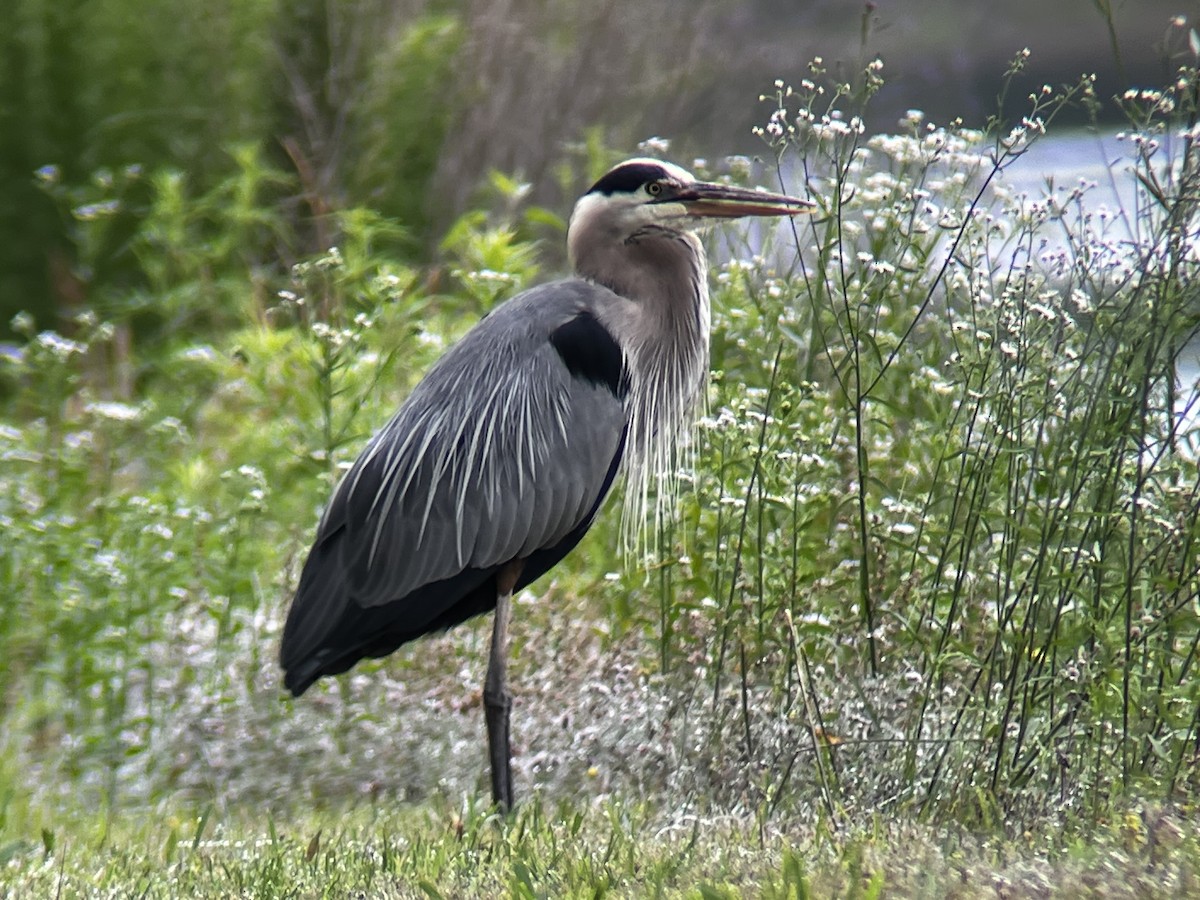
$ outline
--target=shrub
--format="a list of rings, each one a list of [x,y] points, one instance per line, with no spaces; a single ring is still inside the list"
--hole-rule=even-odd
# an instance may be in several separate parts
[[[1196,235],[1200,172],[1193,146],[1197,76],[1193,49],[1166,90],[1131,92],[1119,101],[1130,117],[1125,168],[1113,171],[1137,196],[1127,216],[1093,204],[1088,183],[1031,197],[1006,188],[1003,174],[1070,100],[1094,102],[1086,79],[1074,88],[1034,93],[1028,115],[1016,128],[934,127],[912,112],[898,135],[867,138],[860,112],[881,81],[877,62],[854,84],[828,79],[819,61],[797,90],[780,84],[763,136],[778,155],[782,180],[801,179],[822,210],[795,233],[803,270],[790,279],[746,277],[758,267],[735,261],[724,266],[714,312],[716,396],[703,436],[696,495],[680,526],[687,555],[667,559],[661,599],[661,665],[700,654],[713,685],[711,727],[743,754],[766,754],[763,792],[778,797],[800,756],[816,760],[820,793],[829,808],[881,802],[964,819],[1102,808],[1131,785],[1168,797],[1191,790],[1197,702],[1194,666],[1200,566],[1193,413],[1200,394],[1180,376],[1181,357],[1196,335]]]

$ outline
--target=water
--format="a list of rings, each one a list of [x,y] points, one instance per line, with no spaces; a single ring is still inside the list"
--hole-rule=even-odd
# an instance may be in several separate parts
[[[1119,140],[1116,133],[1101,134],[1079,131],[1047,136],[1036,143],[1005,172],[1006,182],[1014,189],[1038,198],[1052,191],[1064,194],[1078,187],[1081,180],[1091,185],[1082,198],[1085,210],[1096,211],[1103,207],[1124,212],[1126,233],[1130,233],[1129,221],[1136,218],[1137,203],[1146,201],[1145,192],[1139,198],[1131,155],[1134,149],[1128,140]],[[1176,373],[1179,386],[1176,412],[1180,419],[1182,433],[1194,435],[1200,426],[1200,338],[1194,338],[1181,354]]]
[[[1013,188],[1035,197],[1048,193],[1051,187],[1058,192],[1074,190],[1082,180],[1096,185],[1085,194],[1085,206],[1093,210],[1104,207],[1133,211],[1136,200],[1135,182],[1132,175],[1128,144],[1118,140],[1115,133],[1098,134],[1082,131],[1049,135],[1035,142],[1026,153],[1005,170],[1005,180]]]

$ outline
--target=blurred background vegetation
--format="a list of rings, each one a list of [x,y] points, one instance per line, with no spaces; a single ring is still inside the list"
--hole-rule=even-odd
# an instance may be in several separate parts
[[[153,240],[146,224],[169,190],[180,201],[205,196],[216,207],[199,220],[175,223],[202,241],[239,190],[243,201],[273,210],[269,221],[240,222],[238,240],[212,250],[204,276],[213,280],[212,313],[228,308],[220,283],[232,266],[254,265],[267,277],[338,241],[331,212],[365,206],[400,226],[387,237],[395,253],[408,262],[429,260],[446,228],[480,195],[490,169],[518,175],[533,186],[523,199],[561,210],[603,160],[601,147],[629,148],[651,134],[671,137],[682,156],[755,152],[753,98],[816,54],[847,74],[878,54],[886,63],[888,83],[873,107],[871,130],[889,131],[907,107],[919,106],[936,119],[953,114],[979,126],[995,108],[995,78],[1015,51],[1028,45],[1034,54],[1021,86],[1072,81],[1083,71],[1097,72],[1105,96],[1130,83],[1161,81],[1163,25],[1178,6],[1169,0],[1117,3],[1111,12],[1121,40],[1111,38],[1102,9],[1110,0],[991,3],[921,0],[896,6],[849,1],[701,0],[682,6],[669,0],[495,0],[219,0],[199,6],[160,0],[9,0],[0,14],[0,336],[16,312],[27,311],[44,327],[61,327],[83,306],[129,303],[129,292],[153,292],[156,278],[139,260],[138,241]],[[152,301],[137,311],[145,328],[171,319]]]

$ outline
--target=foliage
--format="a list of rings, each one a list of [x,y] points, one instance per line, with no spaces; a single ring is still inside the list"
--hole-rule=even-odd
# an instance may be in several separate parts
[[[1014,129],[935,128],[913,112],[899,135],[868,138],[858,113],[881,82],[876,62],[856,85],[827,80],[819,59],[797,91],[780,84],[764,136],[779,155],[782,174],[798,172],[823,209],[796,237],[805,268],[791,280],[747,278],[742,263],[727,264],[714,328],[715,412],[705,423],[696,499],[680,526],[685,555],[668,558],[660,596],[661,662],[702,655],[711,678],[714,731],[746,753],[779,740],[776,726],[751,714],[765,703],[793,717],[817,764],[822,801],[831,815],[863,803],[905,807],[936,818],[991,824],[1054,812],[1101,810],[1134,784],[1168,798],[1193,790],[1198,697],[1194,677],[1200,565],[1193,411],[1200,397],[1180,373],[1181,356],[1197,335],[1196,258],[1200,172],[1194,148],[1197,78],[1195,47],[1183,50],[1177,81],[1162,91],[1132,91],[1121,99],[1130,116],[1128,175],[1138,198],[1123,215],[1093,204],[1088,183],[1030,198],[1005,188],[1002,175],[1071,99],[1091,99],[1090,83],[1032,94],[1028,116]],[[799,751],[780,742],[761,790],[768,799],[784,791]],[[827,678],[853,688],[821,695]]]
[[[276,276],[274,260],[288,255],[286,228],[277,206],[288,179],[268,164],[254,145],[240,145],[229,150],[233,171],[199,196],[185,174],[169,167],[146,174],[140,166],[98,170],[86,185],[69,185],[58,167],[48,165],[37,172],[41,188],[57,205],[76,256],[75,277],[91,311],[114,323],[137,326],[142,336],[158,343],[176,334],[230,327],[262,309],[264,293]]]
[[[383,46],[367,72],[368,82],[356,111],[361,147],[356,156],[350,186],[354,197],[407,224],[416,234],[425,231],[429,224],[428,204],[441,202],[433,188],[439,153],[449,128],[453,107],[448,101],[444,87],[449,82],[463,40],[460,21],[449,15],[431,15],[415,20],[394,43]]]
[[[6,5],[0,30],[0,125],[0,192],[6,199],[0,210],[0,313],[4,323],[22,309],[34,314],[43,325],[51,324],[54,312],[69,318],[73,302],[91,303],[91,279],[99,274],[102,287],[119,286],[124,278],[119,257],[113,273],[87,272],[87,261],[76,259],[66,223],[37,194],[32,173],[44,166],[54,166],[63,185],[83,186],[94,171],[118,173],[135,164],[152,171],[167,165],[189,173],[203,191],[227,175],[230,167],[212,149],[259,141],[271,120],[270,100],[261,87],[271,83],[272,55],[268,26],[277,13],[277,0],[251,0],[182,7],[162,0],[133,4],[123,0],[14,0]]]
[[[980,839],[959,831],[870,822],[843,833],[793,824],[761,832],[739,818],[708,819],[682,814],[663,824],[646,804],[614,802],[579,806],[536,799],[522,805],[510,822],[502,822],[471,802],[440,799],[424,810],[361,809],[328,815],[308,814],[294,822],[221,815],[209,808],[195,814],[166,810],[160,816],[118,824],[94,819],[55,822],[30,839],[0,844],[5,884],[17,897],[139,892],[144,897],[287,897],[330,894],[387,898],[504,897],[680,897],[715,900],[835,897],[1089,896],[1169,898],[1195,893],[1200,863],[1200,839],[1192,819],[1163,808],[1132,809],[1084,840],[1075,834],[1028,832],[1015,840]]]
[[[15,313],[28,311],[42,327],[63,328],[82,307],[97,307],[140,286],[153,291],[125,239],[142,228],[151,190],[217,197],[221,189],[259,173],[280,202],[256,201],[272,220],[237,233],[236,256],[259,261],[282,259],[285,267],[342,241],[330,219],[343,209],[370,208],[406,226],[395,251],[407,261],[430,259],[439,233],[472,205],[483,174],[494,165],[535,175],[551,171],[566,144],[600,121],[635,128],[628,109],[669,121],[684,114],[649,101],[679,84],[698,57],[709,3],[694,8],[681,35],[688,50],[662,58],[654,32],[661,21],[680,31],[675,8],[668,0],[612,0],[583,11],[575,4],[517,0],[502,6],[423,0],[242,0],[181,8],[168,0],[12,0],[0,13],[0,302],[0,336]],[[67,207],[40,194],[38,172],[51,172]],[[81,229],[70,211],[90,207],[106,226]],[[559,184],[549,177],[534,182],[550,186],[538,202],[558,201]],[[638,102],[621,109],[611,101],[617,95]],[[108,241],[101,249],[89,242],[100,231]],[[544,28],[554,32],[552,42],[534,39]],[[626,26],[633,16],[642,24],[633,35]]]
[[[17,323],[27,341],[0,363],[10,410],[1,435],[0,517],[7,542],[0,566],[8,597],[0,622],[0,691],[6,721],[35,744],[64,742],[65,776],[99,765],[109,770],[114,782],[99,787],[116,803],[118,763],[146,753],[180,689],[222,690],[188,655],[195,641],[210,642],[217,653],[244,628],[257,632],[299,541],[292,529],[313,519],[339,465],[364,435],[363,419],[380,422],[389,399],[378,387],[401,351],[423,369],[437,344],[420,340],[421,297],[412,273],[378,257],[371,244],[391,227],[363,211],[341,217],[347,246],[295,267],[295,291],[261,312],[242,306],[243,329],[231,331],[220,349],[204,343],[169,347],[136,401],[109,399],[120,329],[87,313],[74,322],[73,338],[35,329],[27,316]],[[186,230],[162,229],[162,263],[185,289],[210,252]],[[185,202],[187,222],[204,215],[208,199]]]

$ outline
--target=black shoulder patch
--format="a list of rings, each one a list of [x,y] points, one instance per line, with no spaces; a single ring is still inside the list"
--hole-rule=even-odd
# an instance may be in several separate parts
[[[587,312],[582,312],[550,333],[550,340],[571,375],[575,377],[609,389],[615,397],[622,399],[628,394],[629,380],[621,349],[612,335],[593,315]]]
[[[610,171],[597,181],[587,193],[598,193],[610,196],[615,193],[633,193],[646,183],[666,177],[668,173],[663,167],[649,163],[639,162],[620,165]]]

